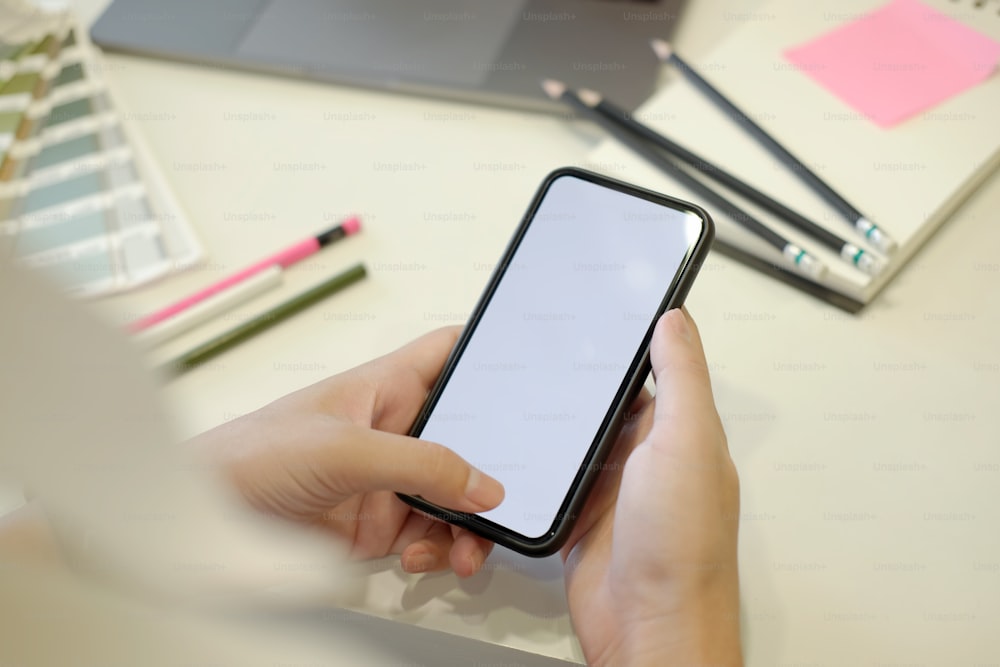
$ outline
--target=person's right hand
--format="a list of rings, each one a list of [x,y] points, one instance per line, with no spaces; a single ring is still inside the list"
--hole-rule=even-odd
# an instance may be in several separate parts
[[[442,506],[474,513],[495,507],[503,498],[502,485],[441,445],[401,435],[409,430],[460,334],[457,326],[434,331],[387,355],[290,394],[254,412],[224,424],[191,440],[190,447],[207,455],[253,506],[267,513],[334,534],[349,543],[353,557],[371,558],[400,553],[402,568],[408,572],[430,572],[450,567],[460,576],[470,576],[481,568],[493,544],[467,531],[433,519],[403,503],[394,492],[418,495]]]
[[[632,407],[632,413],[562,555],[566,562],[566,585],[573,625],[590,666],[741,665],[737,560],[739,488],[737,475],[713,398],[707,366],[698,331],[684,310],[671,310],[659,320],[651,344],[651,359],[656,385],[655,401],[645,391]]]

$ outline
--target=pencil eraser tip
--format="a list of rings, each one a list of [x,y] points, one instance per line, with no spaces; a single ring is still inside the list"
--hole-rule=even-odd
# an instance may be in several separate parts
[[[897,245],[895,241],[884,233],[876,234],[872,234],[872,242],[883,254],[890,255],[897,249]]]
[[[347,235],[351,235],[356,233],[360,231],[361,225],[360,218],[353,216],[341,224],[344,230]]]
[[[804,255],[799,261],[797,266],[800,271],[814,280],[818,281],[823,279],[827,273],[827,269],[826,265],[816,258],[810,255]]]
[[[896,250],[897,244],[887,233],[866,218],[862,217],[856,221],[855,226],[867,239],[872,245],[885,255],[890,255]]]
[[[858,259],[857,264],[858,268],[873,277],[881,273],[885,267],[885,262],[879,258],[873,255],[865,253]]]

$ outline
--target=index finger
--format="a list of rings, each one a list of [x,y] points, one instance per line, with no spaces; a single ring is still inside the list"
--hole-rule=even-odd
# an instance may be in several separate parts
[[[439,329],[424,335],[401,348],[372,362],[365,370],[374,389],[374,402],[371,413],[371,425],[375,428],[392,432],[403,433],[411,427],[428,394],[441,373],[443,367],[461,332],[460,326]]]

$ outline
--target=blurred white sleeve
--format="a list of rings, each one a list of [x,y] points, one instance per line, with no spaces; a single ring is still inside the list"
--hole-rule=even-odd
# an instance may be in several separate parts
[[[80,304],[62,298],[38,276],[10,265],[7,252],[0,255],[0,477],[26,489],[41,503],[75,573],[48,573],[45,577],[0,567],[0,664],[98,664],[118,664],[114,657],[145,655],[119,664],[214,664],[210,657],[232,656],[218,664],[277,664],[268,647],[286,645],[281,632],[248,632],[210,614],[208,608],[236,610],[275,587],[314,591],[320,598],[336,589],[344,558],[331,541],[254,515],[217,477],[173,442],[158,403],[155,384],[125,334],[106,328]],[[378,664],[347,651],[347,639],[337,652],[311,664],[345,665]],[[126,621],[130,629],[114,643],[89,642]],[[190,652],[204,640],[205,655]],[[118,653],[129,646],[147,653]],[[309,656],[308,642],[295,644]]]

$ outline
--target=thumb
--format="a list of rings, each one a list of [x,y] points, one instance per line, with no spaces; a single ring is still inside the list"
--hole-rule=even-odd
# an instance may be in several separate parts
[[[696,443],[721,431],[719,417],[715,407],[708,368],[699,332],[685,309],[673,309],[664,314],[657,323],[651,343],[650,353],[656,388],[653,434],[686,436],[674,441]]]
[[[498,481],[475,468],[451,450],[439,444],[401,435],[358,427],[348,440],[354,443],[347,451],[339,450],[337,461],[330,461],[325,468],[334,472],[333,487],[345,490],[345,495],[384,490],[419,496],[445,508],[474,513],[490,509],[498,505],[504,497],[503,487]]]

